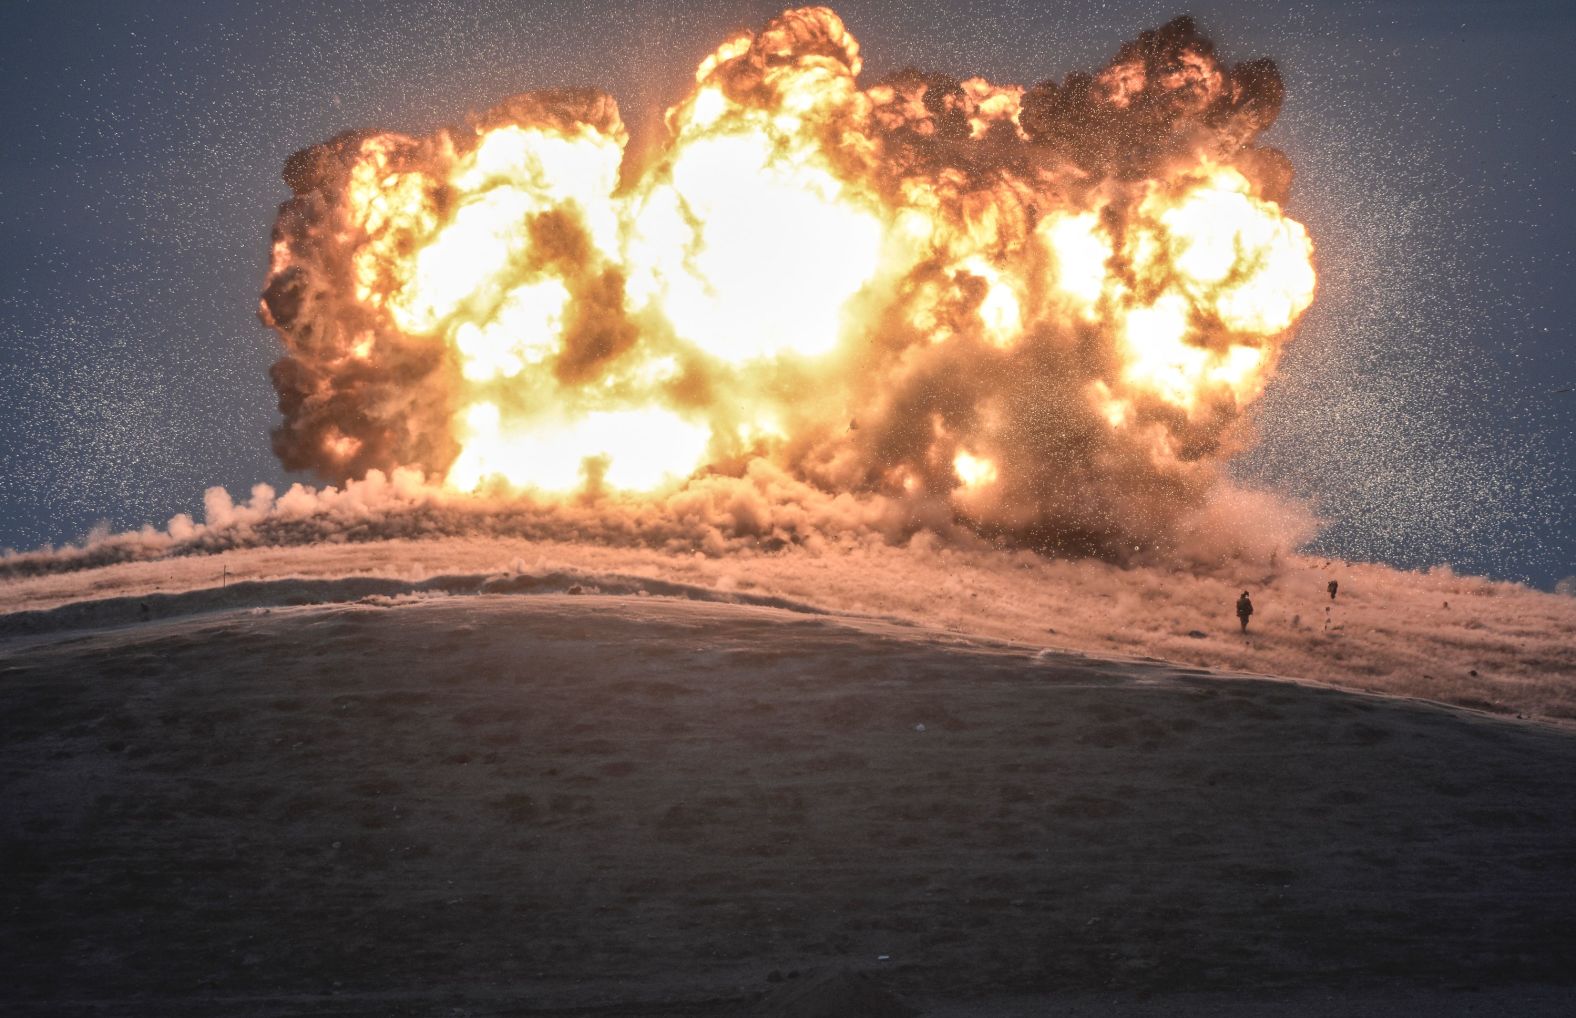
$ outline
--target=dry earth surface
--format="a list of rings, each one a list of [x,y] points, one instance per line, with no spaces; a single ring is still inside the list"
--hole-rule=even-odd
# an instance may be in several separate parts
[[[1154,662],[1093,657],[887,618],[829,613],[736,576],[722,593],[681,584],[705,576],[641,563],[594,583],[540,570],[430,584],[363,578],[253,582],[215,592],[168,574],[78,574],[55,598],[10,587],[0,630],[0,951],[8,971],[0,1013],[22,1015],[925,1015],[1570,1014],[1576,996],[1576,735],[1557,722]],[[826,586],[844,600],[858,570],[842,568]],[[996,614],[1010,627],[1024,606],[1003,603]]]
[[[710,556],[679,549],[608,547],[596,543],[488,538],[373,541],[290,547],[257,547],[211,556],[173,557],[73,572],[0,580],[0,632],[27,632],[29,612],[95,599],[71,624],[137,621],[195,609],[277,605],[347,597],[346,577],[361,581],[363,594],[429,590],[473,593],[504,581],[528,590],[703,588],[719,596],[760,603],[812,604],[829,611],[881,616],[961,633],[1099,655],[1152,657],[1193,667],[1317,680],[1359,690],[1433,699],[1502,714],[1576,720],[1576,599],[1438,569],[1425,573],[1284,554],[1259,564],[1228,559],[1207,568],[1122,568],[1095,561],[1051,559],[1029,553],[949,546],[924,533],[902,547],[872,540]],[[1257,610],[1247,637],[1239,633],[1233,605],[1244,587],[1251,589]],[[1341,583],[1337,600],[1325,594],[1330,578]],[[63,618],[54,614],[37,624],[58,627]],[[326,583],[278,583],[284,578]]]

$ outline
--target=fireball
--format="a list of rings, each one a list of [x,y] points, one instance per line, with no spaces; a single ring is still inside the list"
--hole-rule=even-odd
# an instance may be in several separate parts
[[[374,467],[416,466],[454,488],[550,497],[659,498],[701,473],[736,472],[761,457],[819,487],[942,502],[980,525],[1039,526],[1071,518],[1091,534],[1132,528],[1114,507],[1124,490],[1164,490],[1184,500],[1200,492],[1315,292],[1312,241],[1281,208],[1289,172],[1279,154],[1251,145],[1279,108],[1280,84],[1267,61],[1227,67],[1186,18],[1139,37],[1102,73],[1028,88],[907,73],[862,88],[859,46],[832,10],[806,7],[726,41],[699,66],[693,91],[666,113],[667,138],[637,159],[612,99],[589,91],[522,94],[470,122],[421,139],[386,133],[350,135],[297,155],[286,172],[298,196],[282,208],[262,317],[282,335],[290,354],[274,371],[287,421],[275,438],[284,461],[344,478]]]

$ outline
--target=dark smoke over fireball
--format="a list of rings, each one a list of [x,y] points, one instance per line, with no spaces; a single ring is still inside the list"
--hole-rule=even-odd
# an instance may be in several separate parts
[[[666,114],[667,138],[634,154],[614,99],[592,89],[518,94],[460,127],[417,138],[374,130],[343,135],[290,158],[261,314],[287,347],[272,373],[284,418],[273,439],[282,463],[338,482],[405,466],[454,491],[585,502],[653,500],[764,465],[814,491],[881,500],[918,524],[943,519],[1045,548],[1105,553],[1166,545],[1219,484],[1221,462],[1243,442],[1243,416],[1274,370],[1282,343],[1314,296],[1312,245],[1303,227],[1282,213],[1293,171],[1282,153],[1254,142],[1279,114],[1283,84],[1270,60],[1226,66],[1186,17],[1138,36],[1101,71],[1025,87],[907,72],[861,89],[859,45],[831,9],[801,8],[724,42],[697,70],[694,91]]]

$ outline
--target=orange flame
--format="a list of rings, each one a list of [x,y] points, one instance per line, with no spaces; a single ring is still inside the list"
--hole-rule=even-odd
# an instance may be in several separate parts
[[[826,487],[868,486],[905,494],[950,492],[960,511],[988,518],[1025,469],[1013,446],[1034,413],[1081,413],[1167,470],[1206,432],[1216,445],[1224,425],[1262,392],[1284,336],[1314,298],[1311,240],[1257,182],[1239,128],[1170,153],[1143,174],[1093,172],[1047,147],[1045,104],[1078,95],[1115,115],[1146,115],[1141,97],[1160,89],[1170,117],[1249,107],[1240,82],[1191,41],[1158,70],[1152,40],[1056,95],[972,78],[956,84],[904,76],[861,90],[859,47],[833,11],[808,7],[727,41],[701,63],[693,92],[666,114],[670,139],[644,167],[625,166],[628,136],[610,100],[573,93],[520,98],[462,130],[419,139],[384,133],[358,139],[339,185],[315,184],[339,211],[323,260],[341,263],[362,326],[335,363],[376,363],[386,348],[441,364],[445,441],[421,463],[464,491],[487,485],[561,493],[589,490],[661,492],[703,469],[731,469],[753,456],[777,457]],[[929,370],[931,398],[945,404],[932,360],[1021,374],[1057,355],[1077,364],[1083,381],[1056,399],[1084,399],[1086,407],[1031,407],[974,385],[964,407],[924,410],[941,423],[926,430],[899,424],[899,390]],[[273,277],[285,280],[307,244],[275,243]],[[337,430],[326,441],[337,463],[361,452],[363,441]],[[281,299],[268,297],[263,315],[299,346]],[[851,416],[887,422],[884,437],[868,439],[847,424]],[[877,443],[904,463],[870,461]]]

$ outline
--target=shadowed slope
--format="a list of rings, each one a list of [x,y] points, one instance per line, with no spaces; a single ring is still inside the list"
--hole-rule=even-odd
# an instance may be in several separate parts
[[[739,1013],[777,972],[873,968],[885,987],[929,1008],[1006,992],[1398,987],[1564,981],[1576,942],[1576,738],[1553,728],[1321,688],[1040,652],[891,624],[661,598],[542,596],[272,609],[175,620],[0,649],[0,834],[6,867],[0,954],[10,959],[12,1012],[58,1013],[90,997],[115,1014],[428,1014],[459,1002],[505,1012],[618,1005],[609,1013]]]
[[[244,609],[265,609],[356,602],[388,607],[395,601],[437,596],[583,594],[656,596],[780,608],[790,611],[823,614],[818,608],[779,597],[733,592],[645,577],[552,570],[540,573],[441,575],[418,581],[369,576],[239,581],[223,587],[69,602],[50,608],[0,615],[0,639],[51,634],[72,630],[87,630]]]

